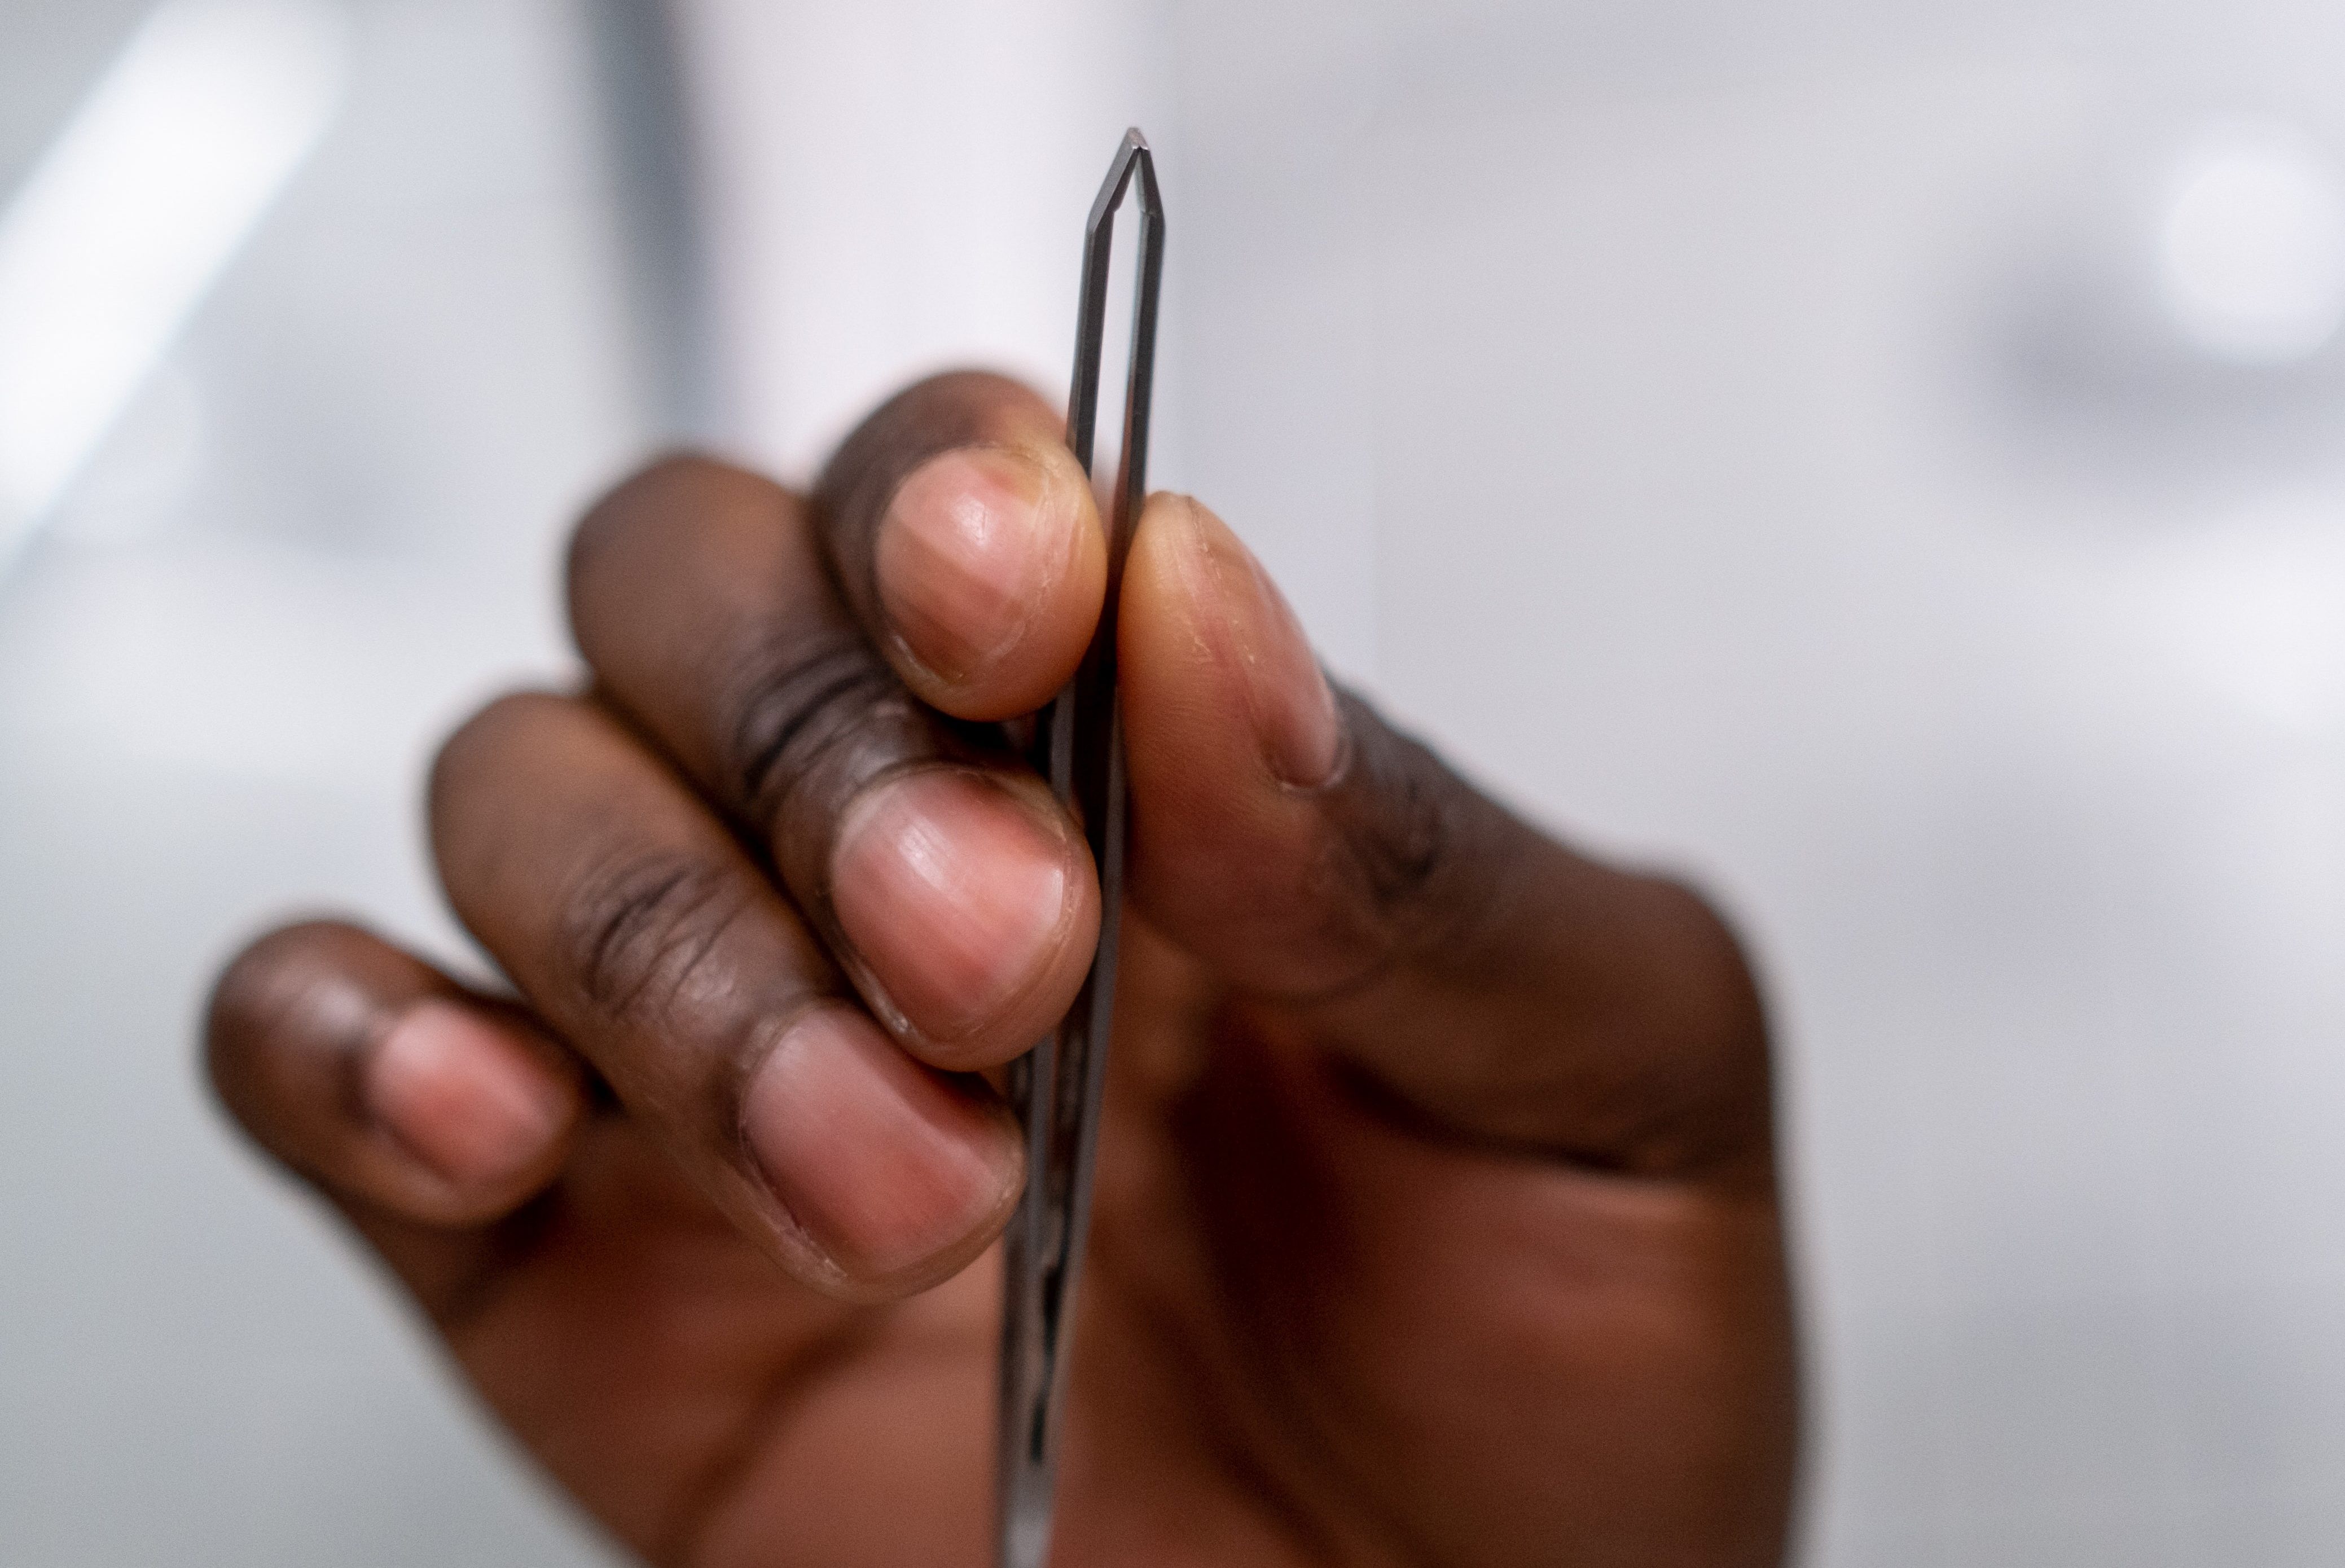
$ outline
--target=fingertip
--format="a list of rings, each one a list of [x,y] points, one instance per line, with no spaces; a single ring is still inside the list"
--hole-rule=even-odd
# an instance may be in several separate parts
[[[1023,1185],[1024,1150],[1014,1119],[982,1080],[939,1074],[913,1061],[868,1020],[849,1007],[817,1006],[791,1023],[751,1074],[741,1100],[741,1136],[754,1166],[782,1211],[838,1271],[833,1278],[814,1281],[842,1296],[876,1300],[909,1294],[949,1276],[976,1257],[1001,1230]]]
[[[909,769],[877,784],[844,814],[830,869],[833,906],[865,995],[911,1050],[933,1065],[963,1072],[997,1065],[1024,1050],[1073,1003],[1097,940],[1100,918],[1097,885],[1085,845],[1066,816],[1033,779],[961,767]]]
[[[872,546],[875,587],[892,660],[908,683],[929,703],[959,718],[988,722],[1030,711],[1044,704],[1073,675],[1098,620],[1107,575],[1104,541],[1088,480],[1067,449],[1053,441],[953,447],[929,458],[902,481],[881,517]]]
[[[214,1094],[229,1112],[246,1122],[268,1081],[274,1054],[269,1044],[288,1027],[289,1015],[297,1010],[315,1011],[317,976],[321,971],[363,963],[381,944],[371,935],[340,921],[314,919],[279,927],[249,942],[223,968],[212,987],[205,1010],[203,1063]]]
[[[206,1056],[219,1100],[259,1145],[331,1195],[436,1227],[474,1225],[506,1214],[553,1177],[585,1111],[581,1071],[565,1050],[506,1006],[472,997],[435,970],[361,929],[337,921],[310,921],[276,931],[248,946],[224,972],[208,1007]]]
[[[1126,721],[1149,725],[1149,740],[1173,759],[1187,755],[1223,767],[1233,787],[1268,784],[1309,790],[1326,783],[1341,768],[1344,728],[1332,690],[1294,610],[1258,560],[1224,522],[1190,496],[1164,494],[1151,497],[1133,541],[1121,606],[1121,672],[1128,691],[1137,688],[1140,712]]]
[[[1208,510],[1184,496],[1158,495],[1147,504],[1127,563],[1119,613],[1119,672],[1132,808],[1127,881],[1139,905],[1172,941],[1252,984],[1304,992],[1340,980],[1348,969],[1346,930],[1357,921],[1340,833],[1332,830],[1351,768],[1346,721],[1291,608],[1237,536]]]
[[[365,1054],[360,1064],[361,1100],[377,1125],[444,1188],[452,1208],[493,1210],[535,1185],[559,1162],[568,1136],[583,1115],[584,1099],[577,1074],[548,1043],[533,1039],[513,1023],[450,999],[431,997],[415,1003],[390,1022]]]

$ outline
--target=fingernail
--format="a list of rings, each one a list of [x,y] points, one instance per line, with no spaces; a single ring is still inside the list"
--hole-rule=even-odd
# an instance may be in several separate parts
[[[744,1095],[744,1142],[776,1197],[818,1247],[853,1278],[876,1281],[901,1275],[969,1238],[1007,1209],[1021,1176],[1023,1150],[1012,1123],[977,1091],[920,1067],[862,1015],[827,1005],[810,1012],[793,1024],[757,1068]]]
[[[903,482],[880,524],[875,545],[875,565],[880,606],[898,637],[922,666],[951,683],[966,680],[1013,649],[1053,582],[1069,567],[1081,500],[1062,475],[1032,453],[1005,447],[949,450],[926,462]]]
[[[1220,608],[1224,653],[1239,668],[1249,718],[1272,773],[1284,783],[1306,789],[1325,783],[1338,765],[1342,732],[1332,690],[1288,602],[1249,550],[1217,516],[1190,502],[1193,558],[1200,567],[1206,593]]]
[[[878,983],[912,1028],[935,1043],[956,1041],[997,1015],[1030,983],[1068,934],[1075,868],[1072,844],[1002,787],[966,769],[926,769],[899,775],[878,787],[848,814],[833,860],[833,905],[839,923]]]
[[[489,1186],[511,1177],[542,1156],[566,1118],[573,1090],[501,1031],[466,1008],[430,999],[410,1008],[371,1050],[362,1068],[362,1091],[368,1110],[395,1138],[450,1182],[464,1187]]]

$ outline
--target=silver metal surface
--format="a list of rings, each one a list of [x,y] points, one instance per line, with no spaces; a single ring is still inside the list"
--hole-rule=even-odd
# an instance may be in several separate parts
[[[1100,622],[1077,676],[1047,709],[1040,728],[1041,763],[1058,799],[1079,814],[1098,871],[1102,901],[1099,942],[1085,984],[1058,1030],[1011,1066],[1008,1089],[1025,1123],[1028,1186],[1006,1234],[998,1443],[999,1560],[1003,1568],[1041,1568],[1050,1553],[1057,1455],[1111,1034],[1126,818],[1125,785],[1115,657],[1117,609],[1123,565],[1146,485],[1146,463],[1164,226],[1150,148],[1135,128],[1127,133],[1091,211],[1086,229],[1075,361],[1068,420],[1070,444],[1088,475],[1093,465],[1114,217],[1128,192],[1136,190],[1140,222],[1122,461],[1110,510],[1107,589]]]

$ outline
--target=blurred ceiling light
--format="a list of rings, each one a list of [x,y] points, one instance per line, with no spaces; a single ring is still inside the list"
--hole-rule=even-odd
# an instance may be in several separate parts
[[[85,463],[330,121],[340,96],[345,39],[340,12],[310,0],[169,0],[153,12],[103,76],[0,217],[0,568],[18,552]]]
[[[2242,363],[2272,364],[2305,359],[2322,347],[2345,320],[2345,191],[2335,167],[2309,139],[2278,123],[2223,119],[2203,127],[2182,151],[2167,188],[2157,239],[2161,295],[2174,326],[2191,345],[2212,357]]]

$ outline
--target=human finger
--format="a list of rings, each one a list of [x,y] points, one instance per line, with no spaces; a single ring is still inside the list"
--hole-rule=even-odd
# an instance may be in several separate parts
[[[586,702],[526,695],[494,703],[452,738],[432,771],[431,825],[442,877],[455,910],[541,1013],[591,1062],[630,1114],[721,1210],[803,1282],[845,1299],[884,1299],[934,1283],[975,1257],[1000,1227],[1022,1178],[1022,1147],[1007,1110],[980,1080],[939,1074],[903,1054],[853,1000],[816,939],[738,843],[665,767],[613,719]]]
[[[1509,812],[1325,677],[1289,606],[1228,525],[1185,496],[1152,499],[1132,545],[1121,604],[1120,670],[1132,801],[1130,877],[1135,897],[1158,925],[1240,988],[1282,1005],[1413,1111],[1469,1135],[1561,1150],[1603,1165],[1671,1168],[1764,1150],[1768,1114],[1765,1034],[1754,985],[1732,935],[1705,902],[1675,881],[1619,870],[1577,853]]]
[[[509,1213],[543,1188],[560,1168],[586,1107],[580,1064],[517,1007],[472,993],[433,968],[351,925],[320,921],[284,928],[252,942],[223,972],[208,1010],[207,1064],[218,1095],[258,1144],[320,1187],[421,1222],[451,1227],[483,1224]]]
[[[1063,1013],[1081,984],[1099,928],[1097,885],[1081,837],[1037,778],[990,732],[944,720],[909,693],[839,596],[803,503],[766,480],[709,461],[664,463],[617,489],[582,524],[571,554],[569,589],[574,633],[604,693],[769,854],[788,891],[874,1012],[910,1051],[930,1064],[963,1070],[991,1066],[1023,1052]]]
[[[1061,415],[1023,384],[995,375],[965,371],[924,380],[882,406],[850,435],[827,466],[815,493],[817,518],[846,598],[909,687],[940,711],[968,719],[1007,719],[1040,708],[1072,677],[1097,624],[1106,580],[1105,542],[1090,482],[1066,445]]]

